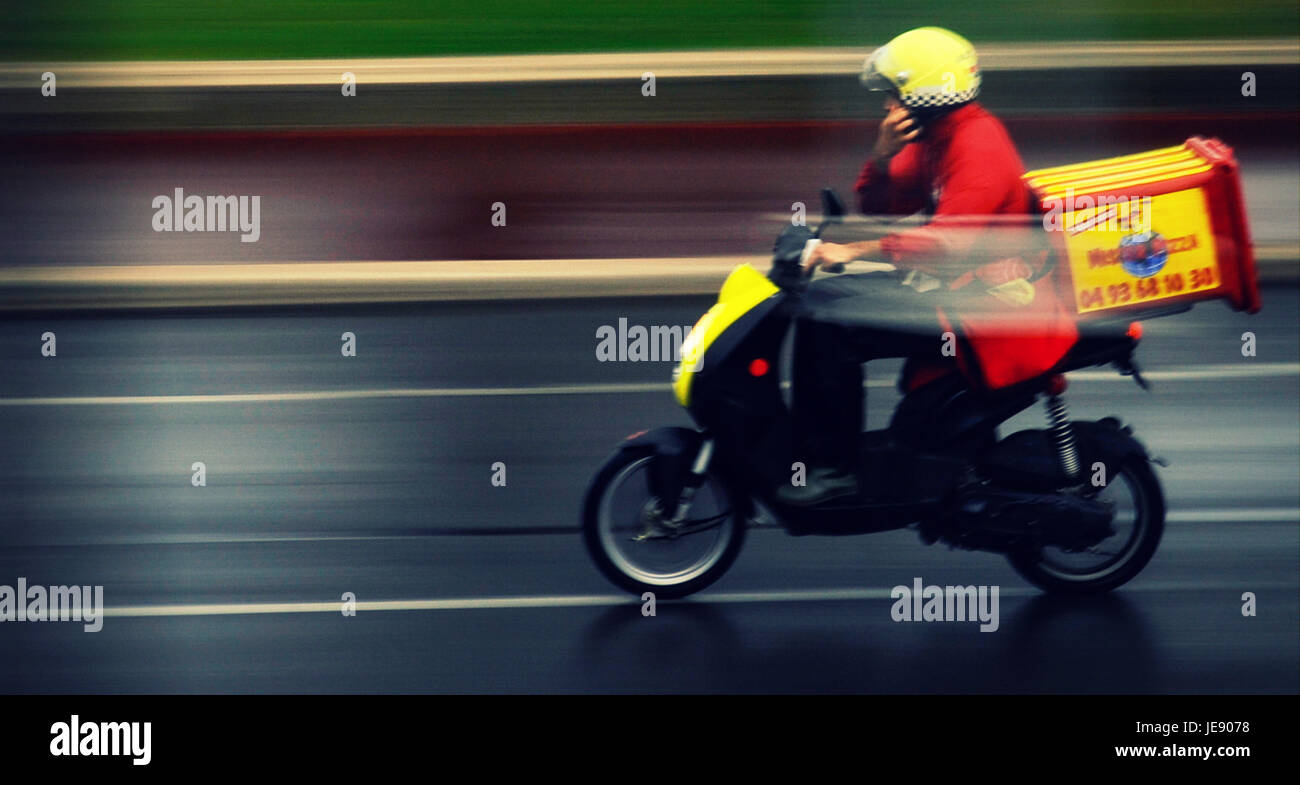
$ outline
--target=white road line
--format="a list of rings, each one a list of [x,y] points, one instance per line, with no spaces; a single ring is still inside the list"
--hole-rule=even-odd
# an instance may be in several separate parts
[[[1267,363],[1253,364],[1249,362],[1200,366],[1194,370],[1161,370],[1141,373],[1145,379],[1155,381],[1210,380],[1271,377],[1300,375],[1300,363]],[[1068,379],[1083,381],[1111,381],[1118,379],[1131,381],[1113,371],[1090,370],[1068,374]]]
[[[626,604],[635,599],[630,596],[605,595],[601,596],[555,596],[375,601],[357,601],[356,611],[470,610],[504,608],[522,608],[595,607]],[[123,617],[151,617],[267,614],[341,612],[342,603],[338,601],[322,602],[213,604],[133,606],[103,609],[104,616]]]
[[[1231,522],[1248,523],[1293,522],[1300,523],[1300,509],[1288,508],[1263,508],[1238,510],[1229,509],[1221,510],[1191,510],[1170,512],[1167,516],[1167,521],[1174,523],[1227,523]]]
[[[554,596],[358,601],[355,607],[356,611],[429,611],[632,606],[640,605],[641,600],[635,595],[558,595]],[[110,607],[103,610],[104,617],[170,617],[320,613],[341,613],[342,604],[338,601],[322,602],[194,604]],[[890,588],[838,588],[826,589],[720,593],[704,593],[689,602],[705,605],[727,604],[813,602],[893,599]],[[1141,583],[1126,587],[1125,592],[1206,591],[1222,588],[1237,590],[1242,584],[1234,583],[1167,582],[1163,583]],[[1000,586],[999,597],[1020,597],[1043,596],[1040,590],[1025,586],[1006,587]],[[1251,584],[1252,588],[1294,588],[1294,583],[1268,582]]]
[[[577,536],[580,530],[574,525],[569,531],[549,532],[540,533],[522,530],[516,534],[502,534],[494,532],[490,535],[478,534],[471,531],[459,532],[455,534],[433,533],[354,535],[271,535],[249,534],[242,535],[204,534],[150,535],[135,536],[129,535],[82,539],[64,542],[45,543],[58,546],[141,545],[200,545],[223,544],[265,544],[327,542],[355,542],[423,539],[444,539],[450,537],[550,536],[554,535]]]
[[[484,536],[468,531],[449,535],[444,533],[382,534],[319,534],[284,535],[266,534],[217,534],[127,535],[81,539],[74,541],[47,543],[62,547],[117,545],[140,546],[166,545],[269,544],[328,542],[359,542]],[[1169,523],[1251,523],[1300,522],[1300,508],[1239,508],[1174,511],[1166,515]],[[516,534],[495,534],[491,536],[576,536],[579,530],[576,526],[569,531],[539,533],[524,530]],[[780,530],[779,524],[765,523],[754,527],[755,531]]]
[[[192,404],[227,404],[293,402],[318,402],[342,400],[397,398],[438,398],[653,393],[667,393],[671,387],[668,382],[641,383],[579,384],[524,387],[402,388],[326,391],[198,395],[49,397],[45,398],[0,398],[0,406],[159,405]],[[1216,381],[1233,379],[1300,376],[1300,363],[1244,363],[1237,364],[1207,365],[1193,370],[1149,371],[1142,375],[1153,381],[1182,381],[1195,380]],[[1132,382],[1112,371],[1090,371],[1071,372],[1069,380],[1085,382]],[[895,381],[881,379],[866,382],[868,388],[893,388]]]
[[[669,391],[670,385],[666,383],[633,383],[484,388],[400,388],[329,391],[199,395],[141,396],[102,396],[0,399],[0,406],[121,405],[219,404],[242,403],[303,402],[390,398],[473,397],[629,393]]]

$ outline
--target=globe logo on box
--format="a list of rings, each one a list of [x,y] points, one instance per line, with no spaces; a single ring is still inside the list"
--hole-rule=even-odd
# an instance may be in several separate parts
[[[1158,233],[1149,231],[1126,236],[1120,240],[1120,254],[1122,266],[1127,273],[1138,278],[1147,278],[1155,275],[1163,268],[1168,258],[1168,245],[1164,237]]]

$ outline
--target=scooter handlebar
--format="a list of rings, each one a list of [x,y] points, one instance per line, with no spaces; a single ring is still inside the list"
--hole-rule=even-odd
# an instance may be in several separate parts
[[[816,237],[806,242],[800,260],[800,264],[804,271],[804,276],[811,277],[815,271],[807,269],[807,262],[814,250],[822,241]],[[822,268],[828,272],[837,274],[844,272],[845,266],[842,262]]]
[[[814,250],[822,241],[814,237],[806,242],[800,258],[800,264],[804,271],[804,276],[811,277],[815,271],[807,269],[807,262]],[[864,272],[885,272],[897,270],[895,265],[883,262],[862,262],[859,268]],[[838,274],[843,273],[847,267],[844,263],[837,263],[823,268],[829,273]]]

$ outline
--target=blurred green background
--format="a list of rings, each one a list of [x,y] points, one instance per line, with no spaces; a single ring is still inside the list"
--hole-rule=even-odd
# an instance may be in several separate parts
[[[223,0],[27,0],[9,5],[0,37],[0,58],[11,61],[149,59],[229,59],[437,55],[804,46],[869,46],[912,27],[933,23],[952,28],[977,42],[1196,38],[1295,37],[1300,29],[1300,4],[1295,0],[1140,2],[1121,0],[1063,3],[1022,0],[993,4],[959,0],[877,3],[843,0],[713,0],[672,0],[636,3],[584,0],[448,0],[440,3],[415,0]]]

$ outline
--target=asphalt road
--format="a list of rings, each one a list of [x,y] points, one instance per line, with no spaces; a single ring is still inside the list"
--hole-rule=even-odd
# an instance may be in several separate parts
[[[1161,471],[1171,516],[1162,547],[1144,574],[1108,598],[1067,603],[1040,596],[996,556],[923,547],[909,530],[855,538],[791,538],[776,530],[756,529],[732,571],[705,593],[644,618],[639,600],[619,596],[592,567],[575,532],[584,485],[620,437],[644,427],[687,422],[666,389],[670,362],[598,363],[595,332],[603,324],[690,325],[708,303],[702,299],[459,304],[387,309],[22,318],[0,322],[0,585],[103,585],[105,605],[146,615],[110,615],[95,634],[74,623],[0,623],[0,692],[646,692],[1297,692],[1300,630],[1300,301],[1296,288],[1268,288],[1262,313],[1251,318],[1210,303],[1183,315],[1148,322],[1139,358],[1155,381],[1151,394],[1103,373],[1079,376],[1068,395],[1076,418],[1119,414],[1169,466]],[[920,576],[928,584],[998,585],[1001,593],[999,630],[985,634],[969,623],[894,623],[887,591]],[[871,425],[881,426],[898,395],[876,385],[869,391]],[[363,605],[354,618],[338,612],[345,591]],[[57,335],[57,357],[41,357],[42,333]],[[356,334],[356,357],[340,354],[343,332]],[[1241,356],[1244,331],[1256,334],[1256,357]],[[1257,616],[1242,615],[1242,593],[1256,593]],[[206,464],[206,487],[190,484],[195,461]],[[507,468],[504,488],[490,482],[497,461]],[[1037,428],[1037,410],[1015,422]],[[892,363],[871,377],[887,385]]]

